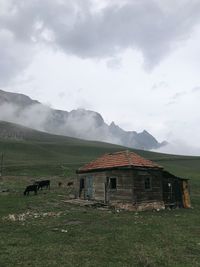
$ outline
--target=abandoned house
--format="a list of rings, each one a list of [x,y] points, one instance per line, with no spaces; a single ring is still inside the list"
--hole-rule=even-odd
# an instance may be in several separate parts
[[[190,199],[188,185],[188,179],[179,178],[166,171],[160,166],[158,164],[143,158],[135,153],[126,151],[112,153],[106,154],[87,164],[77,170],[78,179],[79,195],[80,199],[94,200],[106,203],[117,207],[131,210],[162,209],[168,207],[179,207],[190,208]]]

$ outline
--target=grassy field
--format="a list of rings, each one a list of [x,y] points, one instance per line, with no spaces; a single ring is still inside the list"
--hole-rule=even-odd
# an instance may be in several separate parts
[[[135,151],[141,155],[154,160],[171,172],[178,175],[190,178],[192,203],[193,209],[180,209],[168,211],[150,212],[130,212],[110,210],[105,210],[89,207],[83,207],[65,202],[74,191],[67,186],[67,181],[73,179],[75,169],[94,158],[103,153],[121,150],[125,148],[104,143],[90,142],[69,138],[54,136],[39,138],[32,136],[29,140],[21,141],[0,140],[0,152],[4,152],[4,161],[3,176],[0,180],[0,190],[7,188],[8,192],[0,192],[0,267],[25,266],[42,266],[96,266],[109,267],[113,266],[170,267],[195,267],[200,266],[200,157],[186,157],[166,155],[142,151]],[[39,177],[50,177],[52,185],[51,190],[43,190],[37,195],[23,196],[24,187]],[[62,187],[58,188],[58,182],[62,182]]]
[[[199,223],[200,215],[200,203],[199,188],[195,188],[195,195],[192,191],[192,199],[193,209],[182,209],[169,211],[151,212],[130,212],[110,210],[103,210],[90,207],[83,207],[71,204],[65,202],[73,190],[67,187],[67,180],[63,177],[51,177],[52,185],[51,190],[44,190],[37,195],[32,195],[26,198],[22,194],[25,185],[34,178],[20,177],[6,177],[1,179],[1,187],[9,189],[9,192],[1,193],[0,196],[0,252],[0,267],[21,266],[109,266],[146,266],[150,267],[157,266],[167,266],[171,267],[176,266],[184,267],[189,266],[199,266],[200,260],[200,227]],[[63,187],[59,188],[57,185],[58,181],[63,181]]]

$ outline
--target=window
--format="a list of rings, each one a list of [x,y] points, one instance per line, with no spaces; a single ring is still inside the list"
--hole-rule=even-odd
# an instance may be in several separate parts
[[[145,190],[150,190],[152,186],[151,183],[151,178],[150,177],[146,177],[145,180]]]
[[[110,178],[110,189],[115,190],[113,189],[117,189],[117,185],[116,178]]]

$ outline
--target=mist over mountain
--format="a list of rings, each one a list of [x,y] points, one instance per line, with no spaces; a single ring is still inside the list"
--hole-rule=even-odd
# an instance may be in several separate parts
[[[125,131],[113,122],[109,125],[105,123],[103,117],[98,113],[93,111],[82,109],[73,110],[69,112],[67,111],[53,109],[25,95],[16,93],[12,93],[0,90],[0,120],[7,121],[23,125],[36,130],[44,131],[49,133],[73,137],[90,140],[102,141],[121,145],[133,148],[144,149],[150,150],[158,148],[166,144],[166,142],[159,143],[151,134],[144,130],[143,132],[139,133],[135,131]]]

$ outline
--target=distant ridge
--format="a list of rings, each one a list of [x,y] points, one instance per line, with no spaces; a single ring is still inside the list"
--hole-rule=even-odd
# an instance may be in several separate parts
[[[159,143],[152,135],[145,130],[139,134],[135,131],[125,131],[113,122],[109,125],[105,123],[103,117],[98,113],[90,110],[78,109],[70,111],[56,110],[42,104],[36,100],[33,100],[27,96],[22,94],[7,92],[0,89],[0,120],[19,124],[37,130],[53,134],[73,137],[88,140],[92,140],[106,142],[120,145],[132,148],[148,150],[159,148],[167,143],[165,142]],[[14,132],[16,133],[9,133],[9,135],[16,139],[24,138],[21,134]],[[3,128],[1,128],[2,134],[4,133]]]

